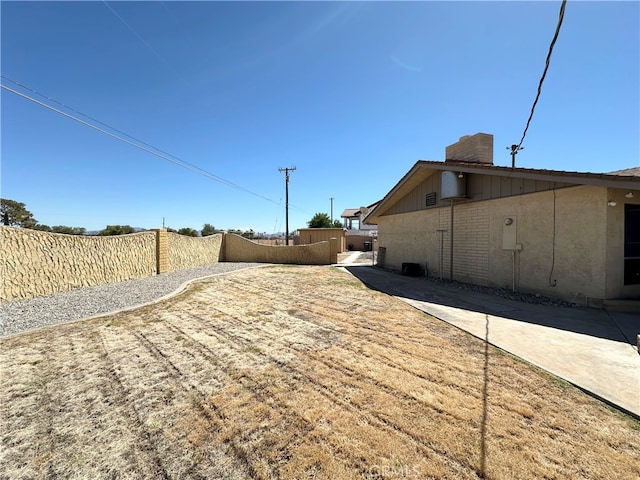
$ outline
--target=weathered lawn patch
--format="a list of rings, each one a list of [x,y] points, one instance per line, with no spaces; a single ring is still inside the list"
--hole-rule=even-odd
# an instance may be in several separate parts
[[[368,290],[343,271],[328,267],[274,267],[240,271],[202,281],[184,294],[151,307],[81,323],[65,325],[0,341],[0,393],[1,437],[0,478],[237,478],[284,479],[429,478],[638,478],[640,474],[640,432],[637,422],[608,408],[592,398],[446,324],[433,319],[388,296]]]

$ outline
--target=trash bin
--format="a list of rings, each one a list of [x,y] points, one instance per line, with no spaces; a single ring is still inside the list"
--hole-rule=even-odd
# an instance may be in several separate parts
[[[364,242],[364,251],[371,251],[372,249],[372,242]]]

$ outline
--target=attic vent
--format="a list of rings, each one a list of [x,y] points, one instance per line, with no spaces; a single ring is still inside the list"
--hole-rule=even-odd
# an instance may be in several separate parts
[[[425,203],[426,207],[436,206],[436,192],[432,192],[427,194],[426,195],[426,201]]]

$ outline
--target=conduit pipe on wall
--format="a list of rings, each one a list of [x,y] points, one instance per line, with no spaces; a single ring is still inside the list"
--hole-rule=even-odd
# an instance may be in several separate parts
[[[516,250],[512,250],[512,291],[514,292],[516,291],[515,287],[516,279]]]
[[[450,273],[449,271],[450,280],[453,280],[453,266],[454,260],[453,262],[454,240],[454,201],[455,200],[451,199],[450,220]]]
[[[447,231],[444,229],[438,229],[437,232],[439,232],[440,236],[439,259],[439,275],[441,281],[443,279],[444,261],[444,233]]]

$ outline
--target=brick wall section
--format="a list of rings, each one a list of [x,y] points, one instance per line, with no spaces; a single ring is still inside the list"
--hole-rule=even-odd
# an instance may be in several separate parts
[[[65,235],[12,227],[2,226],[0,230],[0,274],[1,280],[0,301],[4,302],[35,297],[85,287],[149,276],[156,273],[156,234],[152,232],[144,232],[130,235],[106,237]]]
[[[466,282],[480,284],[486,284],[488,280],[489,262],[489,218],[488,205],[484,203],[472,203],[468,204],[455,204],[454,209],[454,263],[453,267],[454,279]]]
[[[168,271],[172,272],[179,270],[187,269],[219,262],[221,257],[223,234],[217,234],[205,237],[190,237],[170,232],[166,236],[167,238],[168,256]]]
[[[464,136],[456,143],[445,148],[445,160],[461,161],[479,163],[493,164],[493,134],[477,133],[476,135]]]
[[[169,268],[168,239],[168,233],[166,229],[155,229],[156,235],[156,273],[159,274],[170,272]]]

